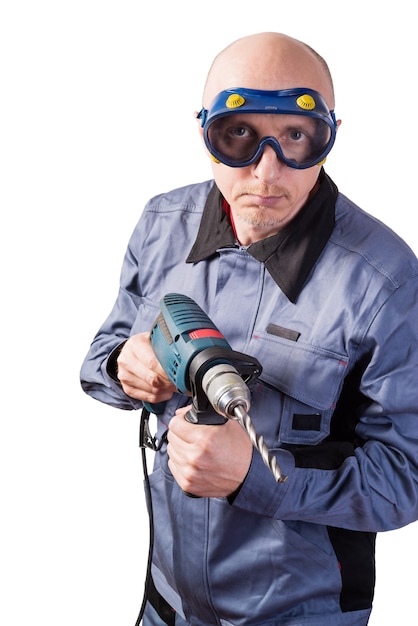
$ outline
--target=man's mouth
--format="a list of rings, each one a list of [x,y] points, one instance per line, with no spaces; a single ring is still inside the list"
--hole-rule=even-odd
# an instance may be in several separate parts
[[[248,194],[248,197],[251,203],[263,207],[273,207],[277,205],[277,203],[281,202],[285,196],[284,194],[272,195],[268,195]]]

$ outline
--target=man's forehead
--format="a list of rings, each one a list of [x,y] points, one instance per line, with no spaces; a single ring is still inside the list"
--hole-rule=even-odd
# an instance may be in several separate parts
[[[204,104],[207,108],[220,91],[238,87],[249,89],[270,90],[280,90],[304,87],[315,90],[322,94],[329,106],[333,106],[332,86],[320,63],[305,47],[291,44],[286,46],[284,52],[280,47],[269,49],[262,55],[262,50],[258,50],[253,56],[248,49],[238,47],[221,58],[213,65],[206,84],[204,94]]]

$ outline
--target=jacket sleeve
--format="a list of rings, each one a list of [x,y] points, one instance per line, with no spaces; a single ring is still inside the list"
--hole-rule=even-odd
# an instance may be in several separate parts
[[[128,396],[124,393],[120,384],[108,369],[108,363],[112,356],[131,334],[131,330],[137,315],[140,300],[138,271],[139,261],[134,251],[138,249],[141,219],[131,238],[124,258],[121,272],[119,292],[115,303],[109,315],[95,336],[81,367],[80,380],[82,388],[87,394],[100,401],[120,409],[130,410],[142,407],[142,403]]]
[[[108,369],[109,359],[123,342],[134,334],[150,331],[159,312],[161,296],[170,291],[181,291],[188,289],[193,271],[193,264],[185,264],[191,242],[195,240],[208,194],[214,183],[209,180],[203,183],[188,186],[155,196],[147,202],[129,241],[121,270],[119,291],[113,308],[95,337],[81,367],[81,384],[84,391],[100,401],[122,409],[136,409],[142,407],[142,403],[127,396]],[[204,294],[204,284],[198,288]]]
[[[377,532],[398,528],[418,520],[418,281],[414,277],[394,291],[377,313],[359,351],[357,365],[361,372],[357,390],[362,402],[358,404],[358,415],[351,417],[356,429],[353,440],[337,441],[328,438],[315,446],[288,447],[274,451],[284,474],[289,476],[285,483],[277,484],[255,451],[249,473],[233,505],[273,518],[298,520],[354,530]]]

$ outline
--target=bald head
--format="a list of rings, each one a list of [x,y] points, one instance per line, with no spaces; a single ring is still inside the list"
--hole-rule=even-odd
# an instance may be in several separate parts
[[[281,33],[264,32],[238,39],[217,55],[210,69],[204,90],[203,101],[204,106],[208,107],[215,96],[220,92],[226,89],[239,87],[246,88],[268,90],[276,90],[300,87],[306,87],[322,93],[330,109],[334,108],[334,96],[332,80],[327,64],[322,57],[306,44]]]

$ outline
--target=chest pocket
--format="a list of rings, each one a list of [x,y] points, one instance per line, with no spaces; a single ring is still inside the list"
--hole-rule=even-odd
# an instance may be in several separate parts
[[[285,338],[272,336],[266,333],[259,333],[251,340],[251,348],[263,367],[261,379],[281,392],[281,405],[280,426],[278,436],[281,443],[314,445],[329,436],[331,419],[349,364],[347,356]]]

